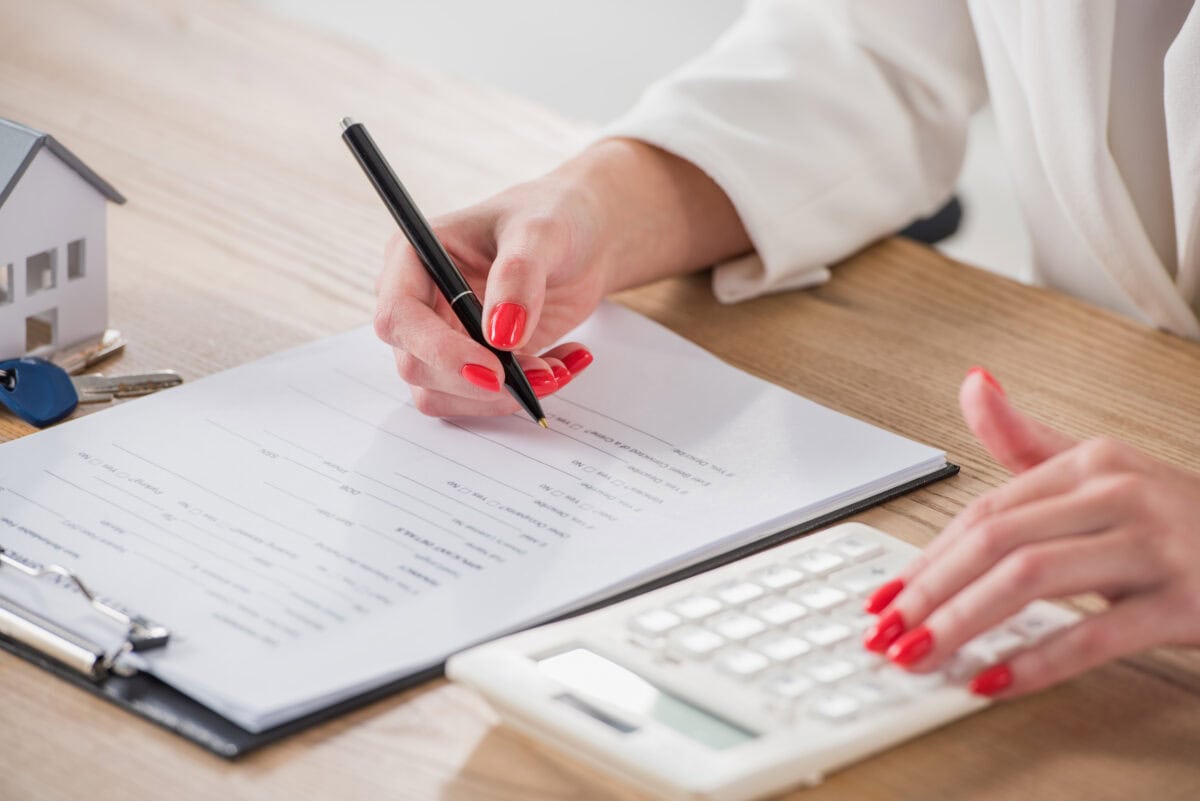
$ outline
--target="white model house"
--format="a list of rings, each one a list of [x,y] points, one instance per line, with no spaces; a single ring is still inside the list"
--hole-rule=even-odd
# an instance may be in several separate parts
[[[0,360],[32,353],[41,354],[103,334],[107,326],[106,217],[108,200],[123,204],[124,198],[51,135],[0,118]]]

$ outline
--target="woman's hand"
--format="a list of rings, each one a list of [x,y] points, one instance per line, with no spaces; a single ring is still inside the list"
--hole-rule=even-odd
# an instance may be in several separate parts
[[[534,355],[585,319],[605,295],[607,284],[597,236],[593,201],[586,189],[549,176],[538,182],[516,186],[482,203],[432,222],[437,236],[483,303],[484,333],[495,348],[520,352],[519,361],[538,397],[545,396],[563,386],[591,362],[591,353],[580,343],[567,343],[540,355]],[[379,337],[393,346],[398,374],[411,385],[415,406],[424,413],[437,416],[509,414],[520,407],[503,388],[503,370],[498,357],[468,336],[403,235],[398,232],[387,245],[384,270],[377,285],[378,303],[374,329]]]
[[[749,248],[748,238],[726,195],[703,172],[686,161],[644,144],[627,140],[606,140],[536,181],[514,187],[480,204],[435,220],[432,228],[483,303],[484,334],[495,348],[516,352],[536,394],[543,397],[564,386],[593,360],[583,344],[571,342],[540,352],[584,320],[608,292],[701,267]],[[405,239],[399,233],[389,242],[377,290],[376,334],[393,347],[398,373],[411,387],[415,405],[423,413],[439,416],[510,414],[520,407],[503,389],[503,370],[496,356],[467,335]]]
[[[978,367],[964,380],[959,400],[968,425],[996,459],[1019,475],[970,504],[898,579],[879,588],[867,608],[882,615],[865,640],[868,648],[886,653],[890,660],[916,671],[933,670],[967,642],[1039,598],[1062,598],[1089,592],[1100,593],[1109,606],[977,675],[970,689],[984,695],[1010,697],[1042,689],[1112,659],[1157,645],[1200,645],[1200,476],[1156,461],[1125,444],[1104,439],[1078,442],[1016,411],[993,378]]]

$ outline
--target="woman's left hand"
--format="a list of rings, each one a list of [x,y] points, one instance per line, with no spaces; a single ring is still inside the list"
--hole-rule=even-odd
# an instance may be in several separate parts
[[[1034,600],[1098,592],[1110,605],[974,677],[970,689],[983,695],[1010,697],[1039,690],[1112,659],[1157,645],[1200,645],[1200,476],[1159,462],[1122,443],[1104,439],[1079,442],[1019,413],[1010,405],[998,383],[979,367],[966,376],[959,400],[968,425],[993,456],[1018,476],[970,504],[898,579],[879,588],[867,609],[881,613],[878,624],[866,635],[867,647],[914,671],[929,671],[943,664],[959,647],[1008,618]]]

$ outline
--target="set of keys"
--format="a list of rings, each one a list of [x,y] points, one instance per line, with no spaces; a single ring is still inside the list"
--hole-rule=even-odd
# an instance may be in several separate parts
[[[103,403],[118,398],[137,397],[179,385],[183,381],[177,372],[167,370],[128,376],[107,376],[92,374],[73,377],[63,366],[40,358],[25,357],[0,362],[0,403],[29,424],[42,429],[71,415],[81,403]]]

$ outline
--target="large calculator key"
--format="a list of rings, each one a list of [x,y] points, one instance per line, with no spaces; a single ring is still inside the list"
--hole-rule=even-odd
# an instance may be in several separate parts
[[[759,651],[776,662],[786,662],[808,653],[813,649],[810,642],[798,636],[791,634],[772,634],[758,640],[751,644]]]
[[[631,619],[629,623],[630,627],[640,634],[655,636],[659,636],[664,634],[682,623],[682,619],[673,612],[663,609],[654,609],[642,613]]]
[[[702,595],[693,595],[684,598],[671,605],[672,611],[684,618],[691,621],[699,620],[720,611],[724,606],[719,600],[710,596]]]
[[[816,681],[822,684],[830,684],[846,678],[857,672],[858,666],[849,660],[835,658],[810,662],[807,666],[808,675]]]
[[[902,701],[904,697],[892,684],[877,676],[864,676],[851,680],[842,686],[842,690],[853,696],[865,707],[889,705]]]
[[[858,561],[878,555],[883,551],[883,547],[878,540],[868,535],[858,534],[851,534],[840,538],[832,544],[831,548],[852,561]]]
[[[887,681],[900,691],[910,696],[919,696],[945,685],[947,677],[943,672],[939,671],[924,674],[910,673],[902,669],[896,668],[887,671]]]
[[[1072,620],[1068,615],[1057,609],[1044,609],[1038,610],[1027,609],[1010,619],[1009,625],[1012,630],[1025,638],[1030,645],[1048,636],[1052,633],[1071,624]]]
[[[894,558],[890,555],[872,560],[866,564],[856,565],[832,574],[827,579],[830,583],[841,587],[856,595],[865,596],[873,592],[886,582],[895,579],[901,568],[910,560]]]
[[[850,637],[853,632],[849,626],[840,622],[830,621],[807,627],[800,632],[807,639],[818,647],[827,647],[843,641]]]
[[[716,658],[716,664],[722,671],[736,678],[745,679],[754,677],[771,665],[771,661],[765,656],[757,652],[743,648],[734,648],[724,652]]]
[[[772,590],[784,589],[805,580],[805,574],[801,571],[786,565],[772,565],[756,572],[751,576],[756,582]]]
[[[748,607],[747,611],[755,615],[773,626],[782,626],[799,619],[807,613],[806,607],[786,598],[772,597],[755,603]]]
[[[810,712],[814,715],[830,722],[840,722],[853,718],[862,708],[862,704],[854,697],[848,694],[839,692],[827,692],[820,694],[813,698],[810,707]]]
[[[764,683],[763,688],[766,692],[778,698],[790,701],[800,697],[813,688],[815,684],[811,679],[797,672],[791,671],[770,678]]]
[[[846,561],[844,557],[830,551],[819,549],[814,549],[801,554],[793,559],[793,563],[808,573],[817,576],[822,576],[844,565]]]
[[[668,635],[668,642],[673,649],[688,657],[695,658],[704,658],[725,645],[726,641],[723,637],[711,631],[695,626],[685,626],[675,630]]]
[[[765,593],[760,585],[746,581],[729,582],[714,589],[714,594],[725,604],[736,606],[750,601],[760,597]]]
[[[1027,645],[1027,639],[1004,626],[987,632],[979,636],[962,646],[959,652],[988,664],[1002,661]]]
[[[815,611],[825,611],[838,606],[847,600],[848,596],[844,591],[830,586],[818,586],[806,587],[802,586],[789,591],[789,597]]]
[[[739,641],[747,639],[763,632],[767,627],[765,623],[757,618],[742,613],[732,612],[712,619],[708,622],[708,626],[722,636],[730,640]]]

